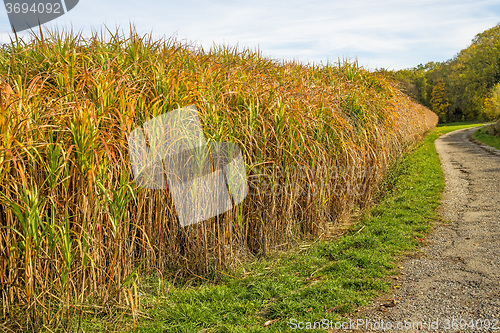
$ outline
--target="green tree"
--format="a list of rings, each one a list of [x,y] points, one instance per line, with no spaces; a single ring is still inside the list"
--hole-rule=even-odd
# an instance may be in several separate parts
[[[494,27],[476,35],[470,46],[458,53],[454,58],[442,63],[430,62],[424,65],[421,64],[414,68],[396,72],[393,76],[399,82],[402,90],[422,104],[430,107],[439,114],[441,121],[452,121],[482,119],[491,119],[495,114],[494,89],[500,81],[500,24]]]

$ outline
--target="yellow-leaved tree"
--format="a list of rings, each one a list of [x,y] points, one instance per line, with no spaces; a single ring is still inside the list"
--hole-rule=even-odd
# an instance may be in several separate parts
[[[445,84],[443,81],[439,81],[432,89],[431,98],[430,102],[431,102],[432,109],[439,117],[440,121],[445,122],[447,121],[447,114],[448,108],[451,104],[447,96],[445,88]]]
[[[492,89],[489,97],[485,99],[484,112],[487,117],[492,120],[497,119],[497,123],[492,127],[493,131],[493,134],[500,135],[500,81]]]

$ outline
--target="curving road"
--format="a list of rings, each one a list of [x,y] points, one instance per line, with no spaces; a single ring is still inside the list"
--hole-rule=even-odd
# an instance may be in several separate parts
[[[359,316],[372,324],[373,332],[382,319],[388,329],[388,321],[393,325],[408,322],[403,330],[395,328],[385,331],[400,332],[500,332],[500,151],[493,149],[485,149],[470,141],[469,137],[475,129],[469,129],[449,133],[436,140],[436,147],[443,165],[446,181],[446,188],[442,204],[442,215],[447,221],[437,227],[430,237],[430,245],[423,250],[423,254],[404,263],[403,276],[396,282],[401,286],[392,295],[386,296],[372,305],[365,315]]]

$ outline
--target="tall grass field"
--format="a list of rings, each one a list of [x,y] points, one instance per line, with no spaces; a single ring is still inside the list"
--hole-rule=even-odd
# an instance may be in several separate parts
[[[414,143],[437,124],[437,116],[399,91],[392,82],[381,74],[368,71],[351,62],[306,65],[297,62],[270,60],[257,51],[232,47],[214,47],[208,50],[171,39],[155,40],[149,35],[140,35],[132,30],[129,35],[111,33],[106,37],[96,33],[91,38],[68,32],[44,32],[27,41],[14,40],[0,48],[0,320],[12,330],[41,330],[45,327],[57,327],[86,311],[120,308],[136,314],[141,306],[137,285],[138,275],[156,275],[173,280],[192,277],[214,279],[226,269],[256,256],[292,248],[300,241],[332,238],[353,213],[362,210],[371,203],[388,168]],[[134,182],[128,151],[128,134],[155,116],[189,105],[196,105],[207,142],[231,142],[241,147],[250,191],[243,202],[224,214],[198,224],[181,228],[169,190],[141,189]]]

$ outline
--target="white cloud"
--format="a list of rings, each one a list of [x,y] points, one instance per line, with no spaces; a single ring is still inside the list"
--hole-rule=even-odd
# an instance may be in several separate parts
[[[94,0],[82,0],[72,11],[46,26],[72,26],[76,30],[100,29],[104,23],[113,30],[117,24],[127,32],[129,23],[133,23],[141,34],[153,31],[157,36],[177,34],[178,38],[196,42],[208,48],[215,42],[261,49],[264,54],[277,58],[296,59],[304,61],[323,61],[346,57],[359,57],[360,63],[372,67],[400,68],[414,66],[422,62],[446,60],[468,45],[476,34],[500,22],[500,7],[497,0],[433,0],[409,1],[397,0],[369,1],[365,0],[343,1],[329,1],[325,0],[303,1],[294,0],[284,1],[259,0],[250,2],[238,0],[228,1],[187,1],[174,3],[144,0],[139,3],[129,0],[124,1],[112,0],[101,2]],[[9,26],[6,15],[0,17],[0,31],[6,31]]]

